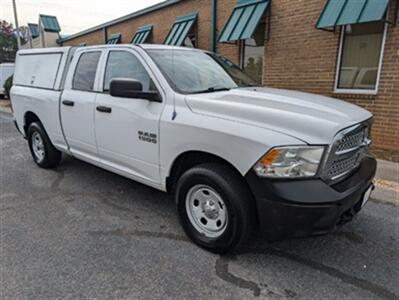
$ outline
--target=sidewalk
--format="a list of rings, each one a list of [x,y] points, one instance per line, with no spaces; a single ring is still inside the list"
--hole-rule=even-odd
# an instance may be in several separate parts
[[[378,201],[391,203],[399,207],[399,163],[383,160],[378,160],[378,167],[375,182],[376,187],[371,197],[378,200]],[[0,111],[11,113],[10,101],[2,99],[0,102]]]

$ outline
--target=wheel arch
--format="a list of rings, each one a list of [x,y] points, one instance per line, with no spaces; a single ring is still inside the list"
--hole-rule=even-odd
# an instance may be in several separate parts
[[[183,173],[194,166],[206,163],[219,163],[228,166],[236,172],[241,176],[242,176],[237,167],[227,160],[215,154],[203,151],[190,150],[179,154],[174,160],[170,167],[169,172],[166,178],[166,189],[168,192],[172,192],[177,181]]]
[[[31,111],[27,111],[24,115],[24,123],[23,127],[25,135],[26,137],[27,135],[28,129],[31,123],[32,124],[34,122],[38,122],[42,123],[39,117],[35,113]]]

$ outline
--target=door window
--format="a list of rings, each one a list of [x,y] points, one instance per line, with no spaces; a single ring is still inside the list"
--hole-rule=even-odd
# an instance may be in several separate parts
[[[94,84],[97,67],[101,52],[86,52],[81,55],[78,62],[75,72],[73,80],[73,89],[77,90],[88,91],[93,91]]]
[[[152,81],[148,73],[143,66],[136,56],[131,53],[124,51],[111,51],[109,55],[107,63],[105,72],[104,85],[104,91],[108,91],[110,84],[111,80],[115,78],[124,78],[133,79],[141,82],[143,87],[143,91],[154,91],[156,90]]]

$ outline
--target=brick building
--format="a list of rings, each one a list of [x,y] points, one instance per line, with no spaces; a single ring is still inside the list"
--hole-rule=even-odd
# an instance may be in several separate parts
[[[373,131],[374,151],[381,157],[399,161],[399,0],[168,0],[161,3],[70,36],[62,40],[61,44],[78,46],[111,43],[162,43],[200,48],[218,52],[238,64],[261,84],[273,87],[292,89],[321,94],[349,101],[367,109],[374,114],[374,126]]]

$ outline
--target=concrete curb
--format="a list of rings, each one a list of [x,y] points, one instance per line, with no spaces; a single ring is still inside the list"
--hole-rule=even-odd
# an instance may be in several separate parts
[[[377,177],[383,180],[396,182],[397,184],[399,181],[399,163],[390,161],[382,160],[378,160],[378,162]]]
[[[10,100],[6,100],[2,99],[1,101],[0,99],[0,111],[8,113],[12,113],[10,105]]]
[[[375,182],[376,188],[371,196],[376,199],[383,199],[387,202],[392,203],[396,206],[399,206],[399,163],[383,160],[378,160],[378,165],[376,177]]]
[[[376,189],[372,192],[371,197],[375,202],[378,202],[392,205],[396,207],[397,208],[399,208],[399,192],[389,189],[376,185]]]

